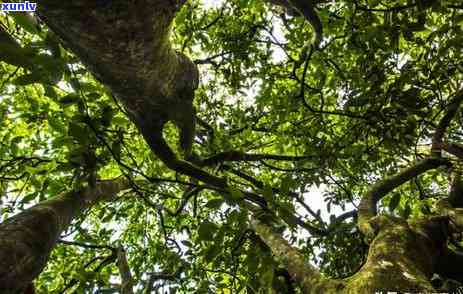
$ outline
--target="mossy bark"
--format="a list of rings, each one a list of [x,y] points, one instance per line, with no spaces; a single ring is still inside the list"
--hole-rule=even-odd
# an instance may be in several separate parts
[[[370,245],[367,261],[357,273],[345,280],[346,286],[344,293],[371,293],[385,291],[403,291],[415,293],[420,292],[430,292],[435,291],[429,281],[434,272],[437,259],[441,254],[447,237],[428,228],[444,225],[440,219],[430,219],[416,223],[410,224],[405,220],[389,216],[378,216],[373,221],[373,226],[377,228],[377,234]]]
[[[353,276],[342,280],[333,280],[324,276],[315,268],[306,262],[303,256],[285,240],[268,226],[254,220],[251,221],[253,229],[270,248],[277,259],[288,271],[297,285],[301,287],[303,293],[342,293],[357,294],[394,291],[417,293],[427,293],[436,291],[431,285],[430,280],[433,274],[439,271],[440,259],[446,256],[447,248],[447,227],[449,223],[447,217],[441,216],[425,218],[418,221],[408,222],[402,219],[390,216],[378,216],[371,221],[371,225],[377,232],[370,245],[367,261]]]
[[[186,161],[180,160],[165,141],[162,135],[163,125],[170,120],[180,128],[180,145],[187,156],[191,151],[195,125],[195,111],[193,106],[194,92],[198,83],[198,73],[196,65],[182,53],[174,50],[169,41],[171,24],[176,14],[187,0],[151,0],[129,1],[124,0],[104,1],[82,0],[71,1],[41,0],[38,3],[38,15],[64,42],[65,46],[71,50],[103,84],[109,88],[124,105],[132,121],[138,128],[153,152],[157,156],[171,169],[223,189],[227,189],[226,180],[210,174]]]
[[[289,244],[286,240],[276,233],[268,226],[255,219],[251,219],[251,226],[256,233],[271,250],[274,255],[282,265],[288,271],[292,278],[301,288],[304,293],[341,293],[345,285],[342,281],[330,280],[319,273],[318,270],[308,263],[300,252]]]
[[[38,14],[47,24],[81,60],[102,83],[109,87],[124,104],[135,121],[148,121],[150,115],[157,116],[163,115],[168,116],[174,113],[171,109],[179,107],[179,115],[183,108],[188,108],[191,101],[178,99],[186,91],[196,87],[196,67],[188,58],[172,49],[169,42],[171,22],[185,0],[175,1],[162,0],[154,1],[145,0],[139,1],[100,1],[84,0],[72,1],[40,0],[38,4]]]
[[[193,113],[193,92],[198,83],[197,68],[187,57],[171,48],[169,41],[171,22],[185,0],[177,1],[160,0],[156,1],[93,1],[89,0],[71,1],[43,0],[38,2],[38,14],[57,35],[63,40],[65,45],[75,53],[87,67],[103,84],[107,86],[124,105],[132,120],[138,127],[149,143],[153,140],[152,135],[158,131],[167,120],[176,121],[191,120]]]
[[[8,219],[0,224],[0,292],[5,294],[12,293],[21,293],[44,268],[51,252],[55,245],[60,235],[77,215],[81,213],[85,208],[90,207],[99,201],[111,198],[126,185],[120,182],[105,181],[100,183],[94,188],[88,188],[78,191],[65,193],[53,199],[42,202]]]

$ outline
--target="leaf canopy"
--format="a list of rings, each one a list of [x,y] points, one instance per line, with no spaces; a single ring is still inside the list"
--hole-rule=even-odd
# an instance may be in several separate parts
[[[440,116],[463,81],[463,8],[458,1],[422,1],[431,4],[423,10],[407,1],[346,1],[324,2],[316,6],[325,28],[320,51],[304,47],[313,32],[303,18],[286,14],[281,7],[269,5],[262,1],[227,0],[212,7],[195,0],[187,3],[176,16],[171,35],[174,47],[194,60],[200,70],[201,82],[195,95],[198,123],[194,149],[198,156],[205,158],[227,151],[281,156],[264,156],[249,160],[224,161],[207,168],[212,172],[226,177],[231,186],[230,191],[217,191],[167,169],[152,153],[123,108],[106,88],[93,77],[74,55],[61,46],[51,31],[21,15],[0,13],[0,23],[18,42],[16,48],[0,42],[0,195],[1,221],[36,203],[97,180],[123,176],[134,180],[132,190],[111,203],[100,204],[75,222],[61,239],[74,241],[78,246],[61,244],[54,250],[47,267],[36,282],[38,293],[52,293],[67,290],[83,293],[110,288],[119,275],[108,248],[88,249],[77,244],[94,244],[115,248],[124,245],[137,286],[146,288],[152,272],[165,273],[169,279],[155,281],[156,288],[184,293],[236,293],[246,290],[253,294],[274,287],[284,287],[282,277],[276,274],[280,266],[268,249],[248,228],[248,212],[242,191],[258,193],[268,201],[270,211],[279,219],[288,240],[331,277],[347,277],[364,262],[367,247],[356,227],[355,219],[337,220],[339,213],[356,208],[360,198],[376,180],[392,174],[430,151],[431,137]],[[412,218],[428,213],[427,209],[437,197],[445,193],[448,180],[436,170],[416,178],[382,200],[380,208],[403,218]],[[462,142],[462,116],[460,110],[448,133],[453,142]],[[179,136],[176,126],[170,123],[163,132],[173,150]],[[317,234],[301,227],[301,222],[322,232]]]

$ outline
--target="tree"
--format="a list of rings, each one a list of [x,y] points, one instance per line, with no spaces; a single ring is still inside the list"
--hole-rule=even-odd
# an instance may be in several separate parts
[[[0,35],[2,68],[0,110],[2,117],[0,171],[3,209],[0,233],[7,242],[0,243],[0,257],[16,251],[33,265],[10,275],[0,272],[5,294],[24,290],[34,278],[37,292],[69,291],[107,293],[130,293],[142,288],[145,294],[163,288],[183,292],[371,293],[375,291],[452,291],[463,282],[461,256],[462,207],[461,162],[463,158],[461,102],[463,98],[461,51],[463,6],[456,1],[393,1],[386,5],[377,1],[227,1],[212,9],[196,1],[70,1],[38,0],[38,18],[23,14],[2,15]],[[122,177],[125,185],[116,184],[110,196],[131,184],[128,192],[110,202],[90,203],[88,213],[82,213],[87,198],[75,195],[87,190],[96,200],[105,193],[93,193],[105,179]],[[62,216],[66,221],[56,227],[54,216],[35,217],[34,210],[63,200],[71,209]],[[329,214],[332,207],[342,208],[343,213],[325,218],[313,207],[323,199]],[[37,249],[28,243],[30,234],[41,236],[41,230],[48,232]],[[309,198],[308,191],[319,186],[318,200]],[[11,246],[19,239],[31,249]],[[28,224],[12,225],[23,219],[29,220]],[[23,211],[10,219],[11,212]],[[315,33],[314,43],[306,42]]]

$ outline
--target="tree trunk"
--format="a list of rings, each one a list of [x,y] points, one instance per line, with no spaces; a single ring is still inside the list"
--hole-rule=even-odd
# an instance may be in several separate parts
[[[376,236],[370,244],[367,261],[357,273],[345,280],[346,286],[345,293],[367,293],[395,291],[418,293],[427,293],[435,291],[430,282],[432,275],[435,271],[436,262],[446,244],[447,238],[443,233],[446,223],[444,219],[436,218],[427,219],[417,223],[409,223],[402,219],[389,216],[379,216],[373,221],[378,230]]]
[[[226,188],[226,181],[210,175],[188,163],[178,160],[162,139],[162,125],[169,120],[186,123],[185,117],[192,115],[192,95],[197,83],[197,74],[195,65],[183,55],[173,50],[168,41],[171,22],[185,0],[152,0],[130,1],[122,0],[104,1],[77,0],[73,1],[39,0],[38,5],[38,14],[49,26],[104,84],[110,88],[127,109],[131,119],[138,127],[153,151],[169,168],[191,176],[222,189]],[[374,187],[362,202],[359,218],[359,227],[372,240],[367,262],[354,276],[343,280],[335,281],[326,278],[304,261],[302,256],[281,237],[263,224],[256,222],[252,223],[255,230],[303,289],[307,293],[372,293],[383,290],[420,291],[434,291],[428,280],[436,268],[436,259],[443,253],[447,238],[448,223],[445,217],[424,219],[419,222],[412,223],[392,217],[376,216],[376,204],[385,195],[398,186],[425,171],[443,165],[443,160],[433,157]],[[61,219],[66,220],[68,224],[73,214],[81,209],[75,198],[67,196],[55,205],[63,202],[68,203],[63,216],[55,216],[51,209],[45,209],[48,218],[53,217],[52,221],[34,228],[35,221],[28,226],[35,229],[18,236],[23,240],[26,253],[39,252],[42,256],[31,260],[33,265],[17,278],[22,281],[31,280],[42,268],[50,250],[63,227]],[[25,243],[40,236],[29,236],[45,232],[50,236],[39,245]],[[45,218],[38,213],[45,213],[39,208],[36,218]],[[22,265],[8,268],[7,273]],[[10,243],[10,248],[20,247]],[[1,250],[5,256],[9,251]],[[16,255],[10,254],[10,261]]]
[[[274,255],[288,271],[295,282],[300,286],[304,293],[347,293],[352,294],[385,293],[392,291],[419,293],[428,293],[436,291],[429,282],[433,273],[437,273],[443,267],[439,260],[446,256],[447,232],[449,223],[447,217],[433,217],[416,222],[409,223],[402,219],[389,216],[379,216],[372,221],[377,231],[376,236],[371,243],[366,263],[352,276],[342,280],[333,280],[323,276],[318,270],[306,262],[303,256],[284,239],[265,225],[255,220],[251,221],[253,228],[256,232],[272,251]]]
[[[113,198],[120,190],[125,188],[125,183],[114,181],[105,181],[97,184],[95,188],[86,188],[80,191],[67,192],[53,199],[44,201],[8,219],[0,224],[0,285],[1,293],[21,293],[39,274],[45,266],[50,254],[61,234],[76,216],[80,214],[84,209],[90,207],[100,201]]]
[[[169,121],[175,122],[180,129],[181,145],[189,149],[194,135],[195,113],[193,106],[194,91],[198,83],[198,73],[196,65],[183,54],[172,49],[169,39],[171,23],[176,13],[187,0],[152,0],[130,1],[123,0],[107,1],[80,0],[72,1],[40,0],[37,7],[40,18],[64,41],[64,45],[74,52],[95,76],[114,93],[118,100],[123,103],[131,120],[138,128],[153,152],[157,156],[172,170],[194,177],[206,183],[226,189],[226,180],[212,175],[183,160],[179,160],[176,155],[166,143],[162,135],[162,130],[165,123]]]

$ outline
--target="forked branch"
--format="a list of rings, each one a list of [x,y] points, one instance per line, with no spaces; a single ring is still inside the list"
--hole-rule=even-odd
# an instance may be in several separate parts
[[[424,159],[407,168],[404,169],[397,174],[388,178],[380,180],[374,184],[364,196],[361,201],[359,207],[359,217],[358,221],[359,229],[367,236],[373,235],[374,231],[369,222],[374,217],[377,215],[377,203],[390,192],[401,185],[421,174],[429,170],[434,169],[442,165],[448,165],[449,161],[441,157],[441,151],[444,146],[443,142],[443,138],[452,120],[455,116],[463,99],[463,90],[458,90],[451,102],[447,107],[445,114],[441,119],[435,131],[433,138],[430,157]]]

